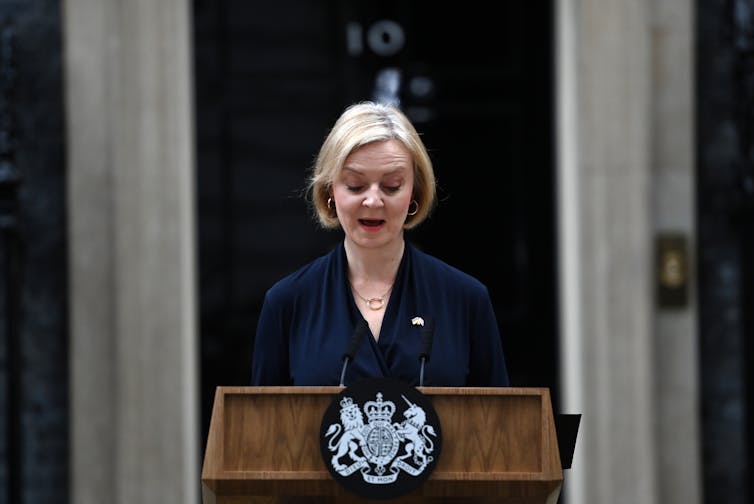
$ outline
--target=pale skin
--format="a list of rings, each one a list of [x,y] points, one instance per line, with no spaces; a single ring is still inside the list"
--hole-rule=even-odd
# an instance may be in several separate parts
[[[333,181],[332,192],[338,219],[345,233],[344,243],[349,269],[348,273],[356,304],[369,325],[374,338],[378,340],[386,305],[389,299],[404,249],[404,225],[413,193],[414,176],[412,155],[400,141],[392,139],[365,145],[354,151],[346,158],[343,168]],[[366,299],[384,297],[384,304],[378,309],[371,309],[362,297]]]

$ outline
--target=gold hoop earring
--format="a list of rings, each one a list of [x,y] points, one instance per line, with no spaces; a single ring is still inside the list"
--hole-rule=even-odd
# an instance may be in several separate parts
[[[409,209],[407,213],[408,216],[412,216],[416,214],[418,212],[419,206],[417,201],[416,200],[412,200],[409,205]],[[414,207],[413,211],[410,210],[413,203]]]
[[[328,197],[327,202],[327,208],[331,210],[334,210],[335,207],[333,199]]]

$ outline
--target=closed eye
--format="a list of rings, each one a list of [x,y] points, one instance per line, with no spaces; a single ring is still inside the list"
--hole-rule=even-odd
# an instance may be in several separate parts
[[[393,194],[397,192],[401,189],[401,184],[396,186],[382,186],[382,188],[385,192],[389,194]],[[351,186],[353,185],[347,185],[346,187],[348,191],[356,193],[363,191],[366,187],[362,185]]]

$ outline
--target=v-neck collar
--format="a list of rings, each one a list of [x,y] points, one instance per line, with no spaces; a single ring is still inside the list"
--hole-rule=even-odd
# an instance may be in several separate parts
[[[410,250],[411,244],[406,240],[402,257],[398,268],[390,297],[387,302],[380,330],[380,336],[377,341],[370,331],[369,344],[384,376],[390,376],[390,366],[387,360],[386,352],[395,342],[396,338],[400,337],[400,329],[397,325],[396,318],[402,301],[405,297],[405,290],[408,283],[409,264],[411,254]],[[348,278],[348,265],[344,243],[341,241],[339,266],[342,286],[349,308],[350,316],[353,322],[364,319],[356,303]]]

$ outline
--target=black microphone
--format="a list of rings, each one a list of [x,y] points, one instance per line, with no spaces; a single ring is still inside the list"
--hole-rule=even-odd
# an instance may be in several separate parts
[[[369,333],[370,329],[366,320],[362,318],[355,326],[349,345],[343,355],[343,366],[340,379],[340,386],[344,386],[344,379],[348,363],[352,361],[365,335]]]
[[[426,319],[421,331],[421,351],[419,355],[420,363],[421,361],[419,386],[423,388],[424,378],[424,371],[425,363],[429,361],[433,341],[434,329],[434,322],[432,318]]]

